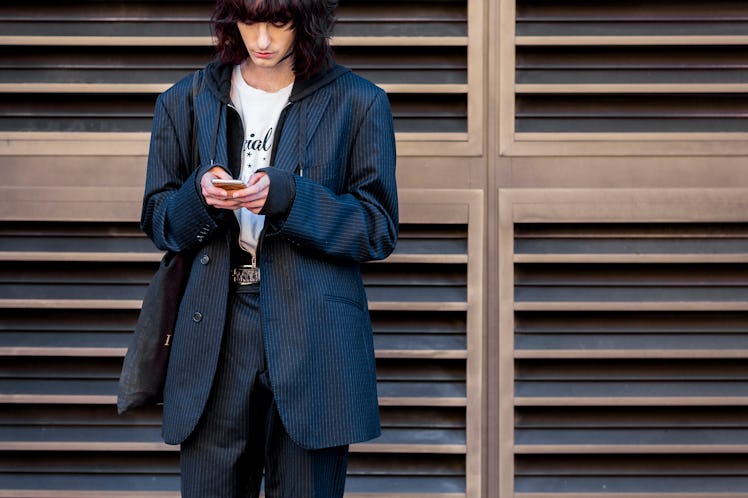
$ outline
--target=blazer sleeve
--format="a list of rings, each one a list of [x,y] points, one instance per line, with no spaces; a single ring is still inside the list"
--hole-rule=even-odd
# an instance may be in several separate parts
[[[301,176],[295,176],[295,197],[285,220],[279,223],[278,232],[291,239],[294,244],[303,246],[330,257],[356,262],[386,258],[394,249],[398,235],[398,206],[395,167],[396,163],[396,153],[393,120],[389,102],[384,92],[377,89],[354,134],[348,164],[340,166],[345,175],[345,190],[339,195],[322,185]]]
[[[189,80],[183,80],[170,90],[159,96],[155,106],[141,217],[141,227],[159,249],[177,252],[194,249],[202,244],[219,225],[221,213],[205,204],[200,189],[200,178],[211,166],[204,165],[194,168],[192,164],[192,127],[193,111]]]

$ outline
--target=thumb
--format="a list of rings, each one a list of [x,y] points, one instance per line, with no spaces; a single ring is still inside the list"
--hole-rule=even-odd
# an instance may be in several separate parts
[[[269,182],[263,181],[266,177],[267,179],[267,174],[263,172],[259,172],[261,173],[256,173],[251,176],[248,183],[248,186],[255,185],[261,182],[263,183],[262,187],[267,186],[265,185]]]

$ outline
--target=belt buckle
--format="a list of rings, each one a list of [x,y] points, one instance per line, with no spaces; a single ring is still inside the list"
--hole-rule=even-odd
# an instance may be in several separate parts
[[[243,265],[233,269],[232,274],[232,278],[234,283],[241,286],[250,285],[259,283],[260,279],[259,268],[251,265]]]

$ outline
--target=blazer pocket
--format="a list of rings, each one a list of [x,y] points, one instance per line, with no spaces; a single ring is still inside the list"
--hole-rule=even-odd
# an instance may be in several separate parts
[[[345,304],[352,306],[356,308],[362,312],[366,312],[365,307],[360,303],[355,300],[342,296],[326,294],[324,296],[324,300],[329,302]]]

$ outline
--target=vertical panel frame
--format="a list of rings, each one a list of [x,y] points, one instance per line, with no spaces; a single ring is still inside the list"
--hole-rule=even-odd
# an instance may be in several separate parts
[[[466,498],[479,498],[483,496],[485,460],[483,445],[484,435],[486,377],[484,368],[486,351],[485,345],[485,319],[484,306],[486,298],[485,245],[484,196],[482,190],[452,190],[434,189],[430,190],[400,189],[401,222],[415,222],[464,223],[468,226],[467,246],[467,352],[466,375],[467,402],[466,407]]]

